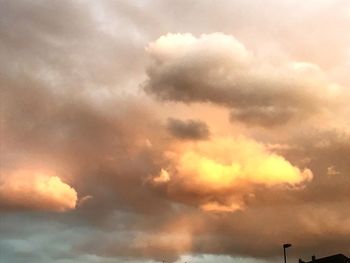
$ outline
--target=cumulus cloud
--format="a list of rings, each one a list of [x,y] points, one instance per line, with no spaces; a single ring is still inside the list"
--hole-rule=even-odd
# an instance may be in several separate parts
[[[0,178],[0,210],[32,210],[51,211],[62,212],[74,209],[77,202],[77,192],[70,186],[62,181],[59,177],[47,174],[46,172],[27,170],[22,170],[12,172]]]
[[[177,145],[175,149],[167,151],[166,155],[170,162],[169,166],[161,171],[160,175],[154,177],[153,181],[166,187],[166,193],[171,197],[192,204],[196,204],[204,210],[213,211],[233,211],[244,208],[244,198],[249,195],[254,196],[254,187],[261,185],[268,187],[286,186],[295,187],[311,180],[313,176],[311,171],[307,169],[302,170],[294,166],[283,157],[273,153],[269,152],[265,146],[247,138],[242,137],[237,139],[231,138],[213,138],[213,140],[194,143],[189,143],[185,145]],[[185,200],[187,196],[190,200]]]
[[[304,118],[315,113],[322,112],[325,104],[330,103],[327,98],[332,95],[332,83],[327,80],[322,72],[317,66],[310,63],[301,63],[285,61],[275,64],[257,57],[233,36],[221,33],[203,34],[198,37],[188,34],[166,34],[148,45],[147,51],[152,61],[147,70],[148,78],[145,84],[145,89],[148,93],[154,94],[159,100],[189,102],[210,102],[227,107],[232,110],[232,119],[251,124],[267,126],[282,124],[296,118]]]
[[[167,128],[170,134],[176,138],[186,140],[195,140],[208,139],[210,134],[209,128],[207,124],[206,123],[199,120],[189,120],[185,121],[177,119],[172,118],[168,118],[167,123]]]

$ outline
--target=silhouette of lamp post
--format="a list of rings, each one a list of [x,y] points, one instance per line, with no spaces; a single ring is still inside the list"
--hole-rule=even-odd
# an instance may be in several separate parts
[[[283,244],[284,258],[284,263],[288,263],[285,261],[287,261],[286,254],[286,249],[292,246],[291,244]]]

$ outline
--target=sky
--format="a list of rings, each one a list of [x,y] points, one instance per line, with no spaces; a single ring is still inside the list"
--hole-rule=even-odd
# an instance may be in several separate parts
[[[350,125],[349,117],[350,81],[350,2],[345,0],[133,0],[125,1],[100,0],[0,0],[0,261],[8,263],[37,263],[186,262],[204,263],[219,262],[256,263],[279,262],[283,260],[282,243],[291,243],[288,253],[289,262],[340,253],[350,255]]]

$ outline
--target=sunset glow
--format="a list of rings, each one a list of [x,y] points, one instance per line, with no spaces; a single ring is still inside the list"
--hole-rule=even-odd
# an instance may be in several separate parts
[[[261,263],[315,263],[345,263],[345,255],[340,262],[317,261],[323,257],[338,254],[350,255],[350,88],[350,0],[191,0],[0,0],[0,262],[13,263]],[[313,254],[316,261],[310,261]]]
[[[75,208],[77,200],[77,193],[73,188],[61,181],[59,177],[47,174],[46,172],[31,170],[33,169],[21,169],[23,170],[16,171],[11,174],[1,182],[0,187],[1,206],[13,207],[18,209],[39,210],[44,210],[62,212],[70,210]]]

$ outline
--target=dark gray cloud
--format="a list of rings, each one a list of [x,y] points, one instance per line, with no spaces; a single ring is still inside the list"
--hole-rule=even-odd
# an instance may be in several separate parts
[[[332,83],[325,80],[322,71],[312,64],[285,61],[276,66],[267,61],[261,61],[257,58],[240,42],[233,36],[220,33],[213,33],[196,37],[190,34],[170,34],[163,36],[149,45],[147,50],[150,55],[152,62],[147,71],[148,79],[145,84],[145,91],[154,95],[161,100],[170,101],[212,103],[224,106],[232,110],[232,119],[243,121],[253,124],[268,126],[272,124],[284,124],[294,119],[304,119],[311,115],[324,111],[333,102],[330,95]]]
[[[172,118],[168,118],[166,126],[171,135],[175,137],[176,138],[186,140],[197,140],[208,139],[210,135],[209,127],[208,126],[205,122],[198,120],[187,120],[185,121],[177,119]]]

